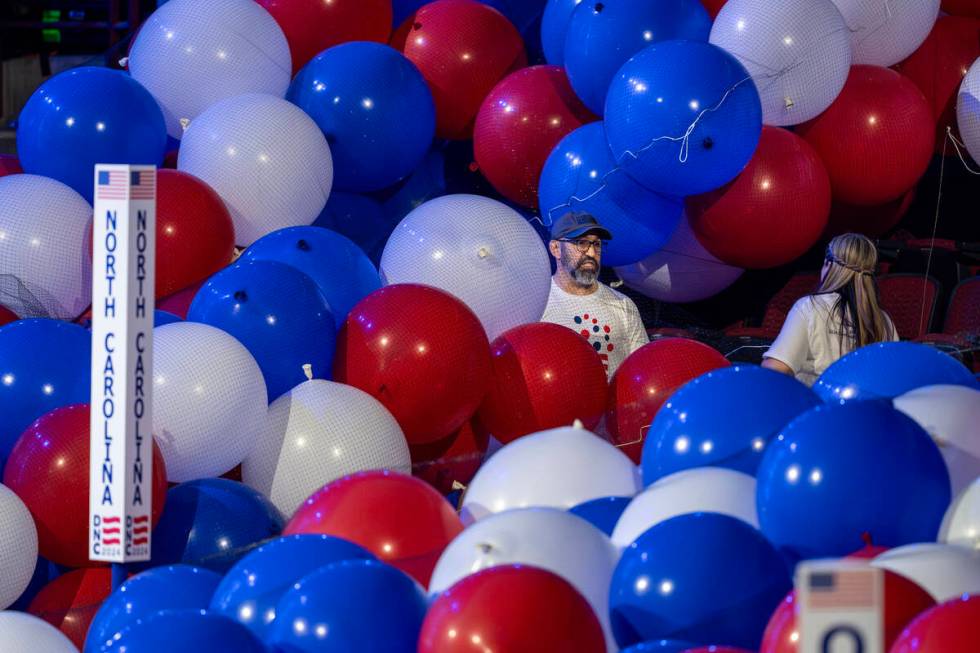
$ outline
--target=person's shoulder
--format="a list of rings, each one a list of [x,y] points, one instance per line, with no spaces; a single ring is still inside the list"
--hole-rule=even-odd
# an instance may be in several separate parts
[[[816,293],[806,295],[796,301],[793,307],[796,310],[807,313],[811,313],[815,311],[825,311],[831,309],[836,303],[839,296],[835,293]]]
[[[600,283],[599,286],[599,291],[604,295],[603,299],[616,302],[621,304],[625,307],[636,307],[635,302],[630,297],[606,284]]]

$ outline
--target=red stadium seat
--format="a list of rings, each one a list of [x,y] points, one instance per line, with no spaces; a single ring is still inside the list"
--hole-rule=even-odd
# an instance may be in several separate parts
[[[969,337],[980,337],[980,277],[972,277],[959,283],[952,292],[943,329],[943,333],[950,335]]]
[[[778,334],[790,310],[796,301],[815,290],[819,282],[819,273],[799,273],[790,278],[786,285],[775,294],[767,304],[760,327],[747,327],[743,326],[731,327],[725,330],[726,335],[734,337],[767,338],[774,339]]]
[[[916,274],[892,274],[879,277],[878,282],[881,305],[894,322],[900,338],[909,340],[920,338],[928,332],[935,313],[937,299],[940,289],[940,284],[930,277]]]

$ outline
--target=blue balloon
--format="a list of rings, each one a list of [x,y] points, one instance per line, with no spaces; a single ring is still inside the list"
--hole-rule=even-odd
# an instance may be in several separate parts
[[[542,14],[547,0],[481,0],[481,2],[494,8],[510,20],[522,35],[526,32]]]
[[[224,573],[249,551],[260,543],[281,533],[284,525],[284,518],[270,501],[257,491],[241,483],[221,478],[207,478],[182,483],[168,490],[164,511],[153,533],[151,562],[146,567],[182,563],[200,566]]]
[[[351,309],[363,298],[381,287],[381,281],[377,269],[358,246],[349,238],[324,228],[312,226],[301,226],[277,230],[257,240],[242,254],[241,261],[272,261],[288,265],[304,273],[313,280],[328,303],[338,329],[342,325]]]
[[[757,505],[762,531],[777,547],[799,558],[843,556],[860,549],[866,532],[878,546],[894,547],[912,543],[934,541],[951,498],[950,477],[937,445],[914,420],[893,408],[888,401],[867,401],[817,407],[803,414],[789,424],[767,450],[757,475]]]
[[[426,201],[445,194],[447,190],[446,171],[446,159],[442,151],[432,150],[425,157],[412,173],[401,183],[392,188],[378,194],[386,196],[383,202],[384,211],[394,226],[410,212]]]
[[[142,164],[161,165],[166,150],[167,134],[163,113],[153,96],[143,86],[123,72],[99,67],[79,67],[59,74],[44,82],[33,94],[20,113],[17,135],[18,156],[25,172],[54,178],[70,186],[92,203],[95,165],[99,163]]]
[[[761,133],[761,104],[757,90],[747,71],[735,57],[715,45],[694,41],[676,40],[657,43],[639,52],[620,68],[610,85],[605,105],[606,133],[614,158],[639,182],[652,190],[669,195],[684,196],[706,192],[725,184],[740,173],[754,153]]]
[[[316,56],[297,75],[287,91],[287,99],[296,104],[314,119],[327,138],[333,159],[335,189],[359,192],[379,190],[403,178],[418,166],[431,145],[435,129],[435,112],[433,99],[424,79],[416,67],[399,52],[385,45],[359,41],[346,43],[330,48]]]
[[[136,621],[120,632],[118,639],[112,639],[99,653],[206,653],[228,652],[241,653],[270,653],[262,641],[242,625],[222,615],[213,614],[202,610],[165,610]]]
[[[689,649],[699,647],[695,643],[676,640],[661,639],[663,640],[654,640],[640,643],[625,649],[621,649],[620,653],[683,653]]]
[[[613,239],[603,248],[602,259],[603,265],[620,266],[640,261],[663,246],[673,233],[683,214],[683,201],[679,198],[667,197],[647,190],[617,167],[607,146],[603,122],[595,122],[580,127],[563,138],[553,150],[546,161],[539,180],[539,203],[545,224],[552,224],[569,210],[583,211],[594,215],[601,224],[610,230]]]
[[[713,21],[699,0],[627,0],[616,2],[594,2],[590,1],[580,3],[572,15],[567,28],[564,52],[564,64],[571,86],[586,106],[598,115],[602,115],[609,85],[622,65],[634,55],[653,43],[676,39],[707,42]]]
[[[564,66],[564,52],[566,36],[573,12],[582,0],[548,0],[544,10],[541,25],[541,42],[545,57],[549,64]]]
[[[393,8],[393,26],[396,28],[400,26],[402,22],[413,14],[418,9],[432,0],[393,0],[392,4]]]
[[[81,326],[53,319],[23,319],[0,327],[0,416],[0,470],[5,463],[15,443],[23,431],[38,418],[58,407],[90,401],[91,333]]]
[[[617,522],[632,499],[628,497],[603,497],[578,504],[568,511],[585,519],[607,535],[611,536]]]
[[[331,230],[348,238],[362,249],[376,267],[379,263],[386,242],[398,221],[389,217],[378,200],[358,194],[339,192],[332,192],[325,207],[313,225]]]
[[[372,560],[350,560],[332,564],[306,576],[282,597],[276,609],[276,620],[267,642],[291,653],[347,653],[353,651],[384,651],[390,653],[416,653],[416,644],[427,607],[425,593],[415,581],[394,567]]]
[[[186,565],[173,565],[147,570],[127,580],[104,601],[92,621],[85,642],[84,653],[97,653],[112,640],[113,636],[139,619],[145,619],[163,610],[185,609],[190,610],[204,610],[209,604],[212,596],[221,581],[221,576],[212,571]]]
[[[718,644],[757,650],[770,615],[793,585],[779,553],[757,530],[737,518],[715,513],[691,513],[669,519],[649,529],[625,550],[613,574],[610,593],[610,616],[614,636],[622,647],[653,639],[670,638],[693,641],[699,645]]]
[[[821,403],[814,392],[790,376],[752,365],[742,365],[715,370],[690,381],[673,394],[658,412],[647,433],[642,452],[641,469],[645,486],[674,472],[704,466],[724,467],[754,475],[768,443],[796,416]]]
[[[154,312],[154,327],[156,327],[171,323],[183,321],[179,316],[167,311],[156,309]]]
[[[197,292],[188,310],[188,320],[207,324],[219,328],[232,335],[246,347],[258,363],[266,383],[270,402],[306,380],[303,365],[310,364],[315,378],[330,378],[336,338],[335,319],[326,299],[314,279],[295,267],[271,260],[245,260],[228,267],[211,277]],[[332,256],[322,250],[320,256]]]
[[[238,621],[264,639],[270,634],[276,615],[276,605],[284,593],[305,576],[327,565],[344,560],[359,559],[374,559],[374,555],[359,546],[342,539],[326,535],[301,534],[285,536],[266,543],[245,556],[228,572],[215,593],[211,602],[211,609]]]
[[[66,569],[38,555],[34,571],[28,585],[15,602],[5,609],[26,612],[30,604],[38,593],[49,583],[60,576]]]
[[[828,367],[814,383],[814,390],[825,402],[842,403],[853,400],[876,399],[891,399],[917,388],[936,384],[960,385],[980,390],[980,384],[972,372],[951,356],[925,344],[906,342],[888,342],[869,345],[851,352]]]

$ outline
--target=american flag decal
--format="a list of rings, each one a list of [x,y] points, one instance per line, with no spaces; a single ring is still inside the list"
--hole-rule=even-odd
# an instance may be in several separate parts
[[[828,572],[815,572],[809,578],[809,609],[869,608],[875,606],[875,575],[871,569],[857,569],[844,571]]]
[[[155,195],[155,188],[156,174],[155,170],[147,170],[145,171],[134,171],[130,173],[130,199],[137,200],[146,200],[153,199]]]
[[[133,545],[138,546],[148,544],[149,522],[149,517],[146,515],[135,516],[133,520],[134,525],[133,532]]]
[[[115,517],[102,517],[102,543],[106,546],[121,544],[121,518],[117,516]]]
[[[155,198],[155,189],[156,173],[153,169],[144,171],[133,171],[129,172],[122,170],[98,171],[97,186],[96,198],[103,200],[149,200]]]
[[[128,185],[127,181],[128,173],[125,171],[107,171],[103,170],[98,173],[96,198],[104,200],[124,200],[128,198]]]

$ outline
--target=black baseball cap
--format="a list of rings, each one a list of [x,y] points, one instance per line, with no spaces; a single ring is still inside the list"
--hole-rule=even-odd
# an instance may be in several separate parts
[[[583,212],[570,211],[555,220],[551,228],[551,240],[557,240],[580,237],[589,233],[593,233],[603,240],[612,240],[612,233],[600,224],[593,215]]]

